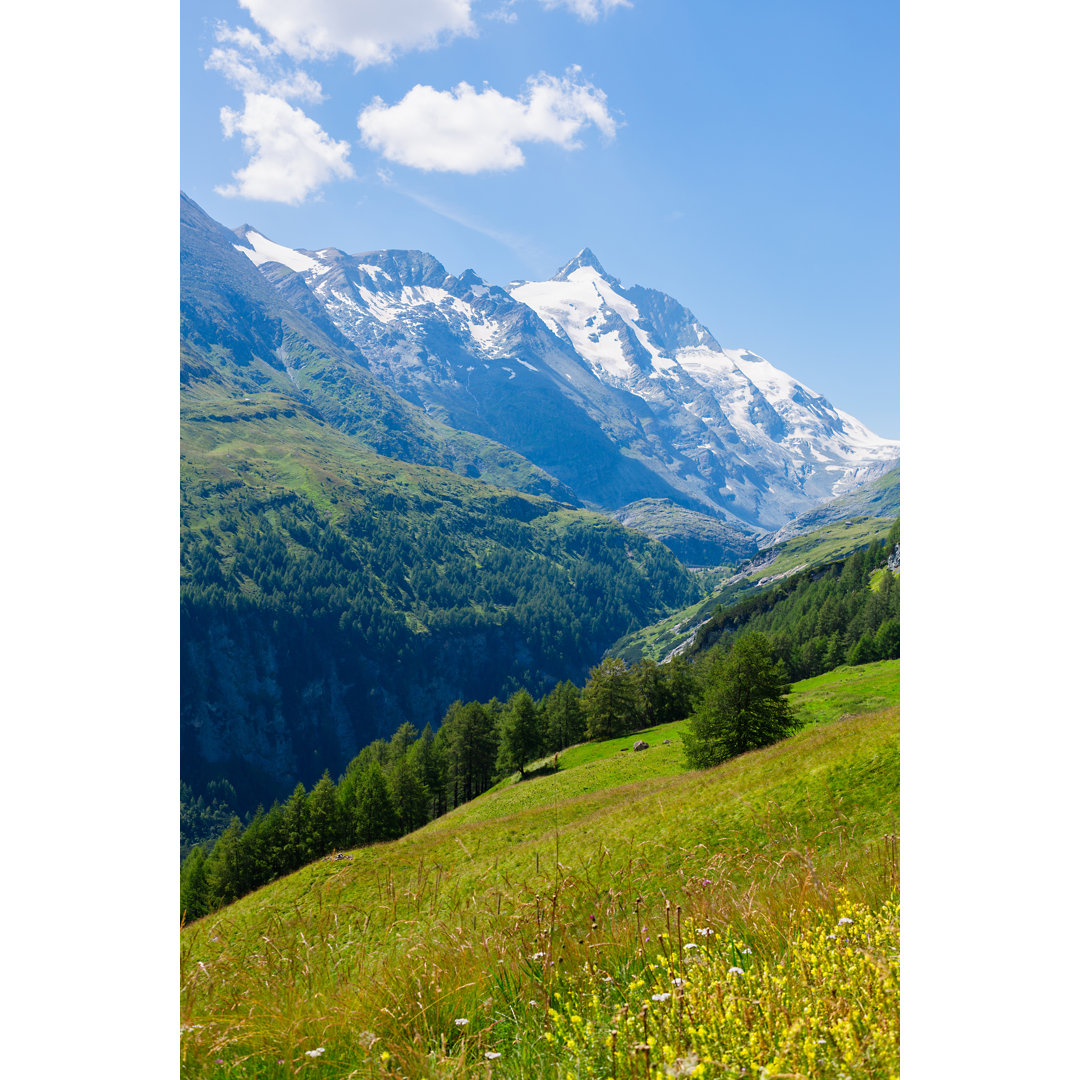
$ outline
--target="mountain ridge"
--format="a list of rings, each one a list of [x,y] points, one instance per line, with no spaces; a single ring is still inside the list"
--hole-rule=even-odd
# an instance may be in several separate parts
[[[748,349],[724,348],[694,314],[669,295],[638,285],[623,288],[587,246],[545,282],[514,282],[507,289],[485,282],[472,270],[456,278],[428,253],[398,249],[343,255],[339,249],[284,249],[247,226],[235,231],[242,251],[277,288],[295,295],[306,285],[305,304],[320,306],[338,331],[366,356],[373,372],[405,397],[445,423],[503,442],[564,482],[586,505],[611,513],[644,500],[665,499],[752,533],[775,530],[803,511],[859,485],[859,471],[898,457],[899,443],[879,437],[827,399]]]

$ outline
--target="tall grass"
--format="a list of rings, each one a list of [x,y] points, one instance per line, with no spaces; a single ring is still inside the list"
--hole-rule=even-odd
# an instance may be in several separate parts
[[[551,786],[545,804],[470,819],[468,806],[397,842],[359,851],[351,861],[317,863],[186,929],[182,935],[182,1074],[193,1077],[512,1077],[516,1078],[716,1076],[889,1077],[897,1074],[896,939],[897,709],[821,726],[707,772],[658,777],[578,795],[567,789],[574,771],[525,783]]]

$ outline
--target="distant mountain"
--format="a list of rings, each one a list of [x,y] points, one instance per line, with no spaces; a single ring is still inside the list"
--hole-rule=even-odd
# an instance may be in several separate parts
[[[746,349],[723,349],[690,311],[663,293],[642,287],[622,288],[587,247],[547,282],[514,283],[509,290],[484,282],[470,269],[457,278],[425,252],[395,250],[349,255],[337,249],[295,250],[276,244],[248,225],[236,230],[234,244],[296,308],[336,330],[364,355],[372,372],[436,420],[502,442],[568,486],[586,505],[612,512],[644,500],[664,500],[729,523],[746,538],[779,527],[804,510],[859,485],[862,473],[898,457],[898,443],[880,438],[810,389]]]
[[[886,463],[877,470],[877,479],[873,467],[866,467],[862,484],[853,491],[803,513],[772,534],[762,538],[759,544],[762,550],[776,546],[795,537],[810,533],[827,525],[860,518],[892,519],[900,515],[900,465]]]

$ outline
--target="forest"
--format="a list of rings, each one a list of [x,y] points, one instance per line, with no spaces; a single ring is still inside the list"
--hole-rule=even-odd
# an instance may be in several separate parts
[[[899,544],[899,519],[886,539],[839,561],[786,579],[767,592],[715,613],[686,652],[661,666],[647,659],[631,665],[609,656],[593,667],[581,688],[566,679],[538,699],[523,687],[501,699],[451,703],[436,730],[403,722],[390,739],[375,739],[355,756],[335,783],[328,770],[309,792],[299,783],[287,799],[249,814],[245,822],[233,811],[235,792],[226,784],[212,784],[196,796],[189,786],[182,791],[181,919],[195,919],[313,860],[359,846],[394,839],[474,798],[537,759],[583,741],[624,735],[688,718],[687,758],[701,768],[792,733],[792,722],[783,705],[787,680],[807,678],[844,664],[856,665],[899,656],[899,577],[886,566]],[[725,731],[718,717],[747,664],[769,704],[769,715],[757,730]]]

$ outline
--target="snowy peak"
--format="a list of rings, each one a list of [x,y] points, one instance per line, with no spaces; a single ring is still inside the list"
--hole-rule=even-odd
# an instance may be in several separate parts
[[[589,247],[585,247],[549,280],[554,281],[567,281],[575,271],[585,268],[593,270],[601,277],[614,283],[618,279],[611,278],[604,269],[595,255]]]
[[[257,266],[272,262],[281,264],[296,272],[302,272],[313,269],[317,264],[316,260],[301,252],[278,244],[270,240],[249,225],[245,225],[234,231],[242,243],[233,246],[249,258]]]
[[[365,356],[374,374],[445,423],[503,442],[566,483],[587,503],[610,510],[642,498],[664,498],[758,528],[775,529],[800,512],[865,482],[898,457],[900,444],[880,438],[822,396],[748,349],[723,347],[691,311],[663,292],[637,285],[626,287],[607,273],[587,246],[548,280],[513,283],[506,291],[467,268],[456,278],[433,256],[417,250],[388,250],[349,254],[335,248],[296,251],[246,225],[234,231],[234,245],[292,302],[314,310]]]

